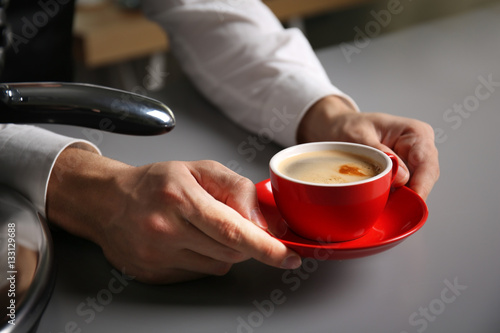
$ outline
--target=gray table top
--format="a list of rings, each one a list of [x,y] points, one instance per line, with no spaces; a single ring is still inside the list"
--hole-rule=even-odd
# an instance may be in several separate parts
[[[351,260],[318,262],[295,271],[283,271],[252,261],[235,265],[229,275],[169,286],[150,286],[127,280],[108,264],[97,247],[87,242],[59,232],[54,233],[55,247],[59,268],[55,290],[39,328],[39,332],[355,332],[498,332],[500,328],[500,241],[500,190],[498,186],[500,158],[500,114],[497,109],[500,105],[500,5],[491,5],[468,13],[428,22],[397,32],[371,38],[369,42],[332,47],[318,51],[318,55],[334,83],[352,96],[364,111],[380,111],[424,120],[435,128],[437,145],[440,151],[441,177],[428,199],[429,217],[423,228],[396,247],[374,256]],[[164,100],[175,112],[179,124],[173,132],[159,137],[135,138],[62,126],[46,126],[54,131],[93,140],[107,156],[137,165],[164,160],[215,159],[257,182],[268,178],[267,162],[279,147],[269,143],[253,156],[239,153],[238,148],[251,135],[229,121],[197,94],[183,75],[171,74],[165,89],[153,96]]]

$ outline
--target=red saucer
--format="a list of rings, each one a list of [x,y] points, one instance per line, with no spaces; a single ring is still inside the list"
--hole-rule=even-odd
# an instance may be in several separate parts
[[[303,257],[315,258],[320,260],[333,259],[337,260],[357,258],[372,255],[394,247],[423,226],[428,216],[428,210],[425,203],[418,194],[406,187],[401,187],[395,190],[390,194],[389,199],[384,211],[373,227],[365,236],[351,241],[331,243],[309,240],[298,235],[289,229],[276,207],[269,179],[256,184],[258,198],[261,210],[268,223],[270,233],[288,247],[294,250]]]

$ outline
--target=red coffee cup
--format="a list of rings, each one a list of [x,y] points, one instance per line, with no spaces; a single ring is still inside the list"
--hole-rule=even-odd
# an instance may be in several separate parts
[[[370,230],[384,209],[398,168],[398,162],[396,157],[369,146],[359,144],[342,142],[317,142],[298,145],[287,148],[274,155],[270,162],[270,177],[273,194],[277,207],[287,224],[294,232],[303,237],[322,242],[338,242],[352,240],[363,236]],[[360,156],[372,161],[378,165],[380,172],[371,178],[354,182],[338,184],[320,184],[298,180],[283,174],[278,167],[286,159],[301,153],[332,150],[350,153]]]

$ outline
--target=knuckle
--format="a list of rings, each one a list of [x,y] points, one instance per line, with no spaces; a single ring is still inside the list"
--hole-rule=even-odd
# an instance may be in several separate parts
[[[165,219],[159,214],[151,214],[146,216],[142,222],[141,221],[142,231],[149,240],[149,237],[154,237],[160,235],[163,237],[166,234],[168,234],[168,226],[165,222]]]
[[[432,126],[428,123],[415,119],[407,119],[408,125],[411,130],[412,131],[418,135],[419,135],[424,138],[428,138],[432,141],[434,141],[434,130]]]
[[[222,167],[224,166],[220,163],[214,160],[200,160],[196,162],[200,166],[207,169],[217,169]]]
[[[263,262],[274,265],[278,261],[280,261],[284,258],[281,258],[282,254],[280,252],[278,247],[274,244],[270,242],[263,242],[259,244],[259,246],[258,251],[255,253],[253,257],[257,260]]]
[[[427,158],[428,158],[426,152],[422,149],[414,149],[409,156],[409,160],[410,164],[415,165],[419,165],[425,162],[426,162]]]
[[[239,225],[231,221],[224,221],[219,224],[219,234],[224,244],[231,248],[238,248],[242,242],[243,238],[243,233]]]
[[[253,190],[255,187],[254,183],[249,179],[248,178],[239,176],[236,181],[234,187],[239,190]]]
[[[426,135],[428,135],[434,137],[434,131],[433,127],[429,124],[424,122],[420,122],[422,129],[423,133],[424,131]]]
[[[269,245],[262,247],[260,252],[261,254],[261,258],[264,259],[274,258],[276,252],[274,247]]]
[[[171,223],[159,214],[151,214],[143,219],[140,223],[135,237],[144,241],[134,247],[134,253],[136,253],[136,258],[146,263],[153,263],[159,260],[162,256],[162,251],[158,250],[161,248],[165,248],[165,244],[168,243],[168,248],[175,248],[180,243],[182,236],[181,231],[175,223]]]
[[[231,263],[239,263],[249,258],[244,254],[241,252],[236,251],[231,249],[230,249],[224,253],[224,257],[228,259],[226,260]]]
[[[185,201],[185,197],[182,191],[179,189],[175,187],[169,186],[164,186],[161,190],[160,195],[161,201],[171,204],[176,205],[180,205]]]

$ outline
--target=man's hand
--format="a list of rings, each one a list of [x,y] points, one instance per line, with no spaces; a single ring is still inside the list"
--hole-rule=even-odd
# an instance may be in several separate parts
[[[251,181],[212,161],[180,162],[163,162],[140,167],[133,167],[83,150],[67,148],[58,159],[49,182],[47,201],[47,213],[49,220],[74,234],[91,240],[100,245],[107,259],[116,267],[144,282],[153,283],[169,283],[198,278],[207,275],[222,275],[228,272],[232,264],[254,258],[266,264],[287,269],[296,268],[301,264],[300,257],[265,231],[266,223],[258,207],[255,186]]]
[[[400,117],[382,113],[358,113],[340,98],[333,96],[329,96],[321,100],[311,107],[299,126],[298,137],[299,142],[322,141],[345,141],[359,143],[371,146],[386,152],[395,153],[400,159],[400,165],[395,182],[395,186],[401,186],[406,184],[420,195],[423,199],[427,198],[439,176],[438,152],[434,143],[434,130],[427,124],[417,120]]]

